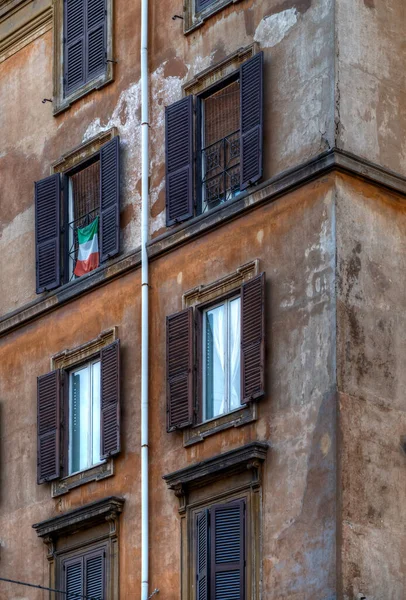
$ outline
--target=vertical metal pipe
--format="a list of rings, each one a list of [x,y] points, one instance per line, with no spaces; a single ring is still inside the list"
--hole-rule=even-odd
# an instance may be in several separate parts
[[[148,364],[149,348],[148,325],[149,320],[148,299],[149,281],[147,248],[148,236],[149,206],[149,104],[148,57],[148,0],[141,0],[141,119],[142,181],[141,241],[142,312],[141,325],[141,425],[141,600],[147,600],[149,593],[149,533],[148,528],[149,516],[148,446]]]

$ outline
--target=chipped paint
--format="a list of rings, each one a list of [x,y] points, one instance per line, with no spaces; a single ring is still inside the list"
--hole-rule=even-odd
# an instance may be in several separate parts
[[[292,8],[266,17],[259,23],[254,35],[254,40],[262,45],[260,47],[270,48],[275,46],[281,42],[284,38],[296,24],[298,19],[298,14],[296,8]]]

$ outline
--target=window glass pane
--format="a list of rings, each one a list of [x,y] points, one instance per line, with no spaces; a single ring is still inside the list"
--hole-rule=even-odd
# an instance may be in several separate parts
[[[93,412],[92,416],[93,426],[93,433],[92,448],[93,454],[92,461],[94,465],[100,462],[100,413],[101,409],[100,398],[100,362],[98,362],[93,364],[92,369],[92,396]]]
[[[204,315],[205,337],[204,341],[205,345],[204,351],[205,361],[205,419],[209,419],[226,412],[225,399],[225,328],[225,306],[223,305],[206,311]]]
[[[70,430],[69,434],[70,458],[70,472],[73,473],[84,469],[88,467],[89,446],[89,431],[90,423],[89,419],[90,411],[90,392],[89,369],[90,368],[86,367],[72,372],[70,376]]]
[[[240,405],[240,298],[236,298],[229,303],[229,324],[228,328],[229,368],[229,394],[230,410],[237,409]]]

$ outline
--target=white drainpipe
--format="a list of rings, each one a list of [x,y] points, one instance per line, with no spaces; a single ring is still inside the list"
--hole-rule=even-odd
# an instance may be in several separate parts
[[[141,545],[141,600],[148,600],[149,592],[149,538],[148,523],[149,519],[148,506],[149,497],[148,492],[148,389],[148,358],[149,354],[148,321],[148,257],[147,252],[149,209],[149,102],[148,67],[148,0],[142,0],[141,5],[141,94],[142,172],[142,202],[141,225],[142,298],[141,383]]]

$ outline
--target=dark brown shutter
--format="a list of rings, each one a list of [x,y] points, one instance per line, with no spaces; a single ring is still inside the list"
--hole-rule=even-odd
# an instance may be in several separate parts
[[[57,479],[60,475],[60,378],[59,369],[37,378],[37,482],[40,484]]]
[[[193,322],[193,309],[189,308],[176,314],[167,317],[166,334],[167,338],[167,432],[192,424],[193,416],[193,338],[194,331]]]
[[[87,51],[86,55],[87,63],[87,81],[90,81],[105,71],[106,64],[106,0],[88,0],[87,5]]]
[[[245,503],[243,499],[229,504],[216,505],[211,508],[210,515],[210,530],[211,536],[210,555],[210,596],[211,600],[222,600],[227,597],[236,600],[244,600],[245,594]]]
[[[197,515],[196,534],[197,544],[196,561],[197,559],[196,574],[196,600],[208,600],[209,580],[209,513],[208,509],[206,509]]]
[[[63,596],[68,600],[72,600],[75,598],[80,598],[83,594],[84,564],[83,556],[66,560],[63,563],[64,590],[67,596]]]
[[[61,282],[60,270],[60,174],[56,174],[35,183],[35,206],[36,216],[35,220],[36,242],[36,290],[37,294],[53,289],[59,286]]]
[[[196,11],[199,12],[205,9],[215,2],[217,0],[196,0],[197,2],[196,7]]]
[[[64,5],[64,85],[65,97],[86,83],[86,69],[85,65],[86,45],[86,37],[85,0],[65,0]]]
[[[100,181],[100,261],[102,262],[118,254],[120,250],[120,152],[119,137],[117,136],[101,148],[100,155],[100,166],[101,170]]]
[[[166,108],[165,112],[166,120],[166,221],[167,226],[187,219],[193,216],[193,96],[188,96]]]
[[[119,339],[101,350],[101,459],[120,453],[120,350]]]
[[[263,52],[260,52],[240,66],[240,100],[241,104],[240,121],[240,153],[241,157],[240,176],[240,189],[243,190],[260,179],[262,175],[263,149]]]
[[[103,548],[87,553],[84,558],[85,565],[84,582],[84,593],[87,597],[97,599],[104,600],[105,596],[105,571],[104,567],[105,557],[105,550]]]
[[[244,404],[254,399],[256,399],[264,395],[264,374],[265,352],[265,273],[262,274],[250,280],[242,286],[241,297],[241,403]]]

